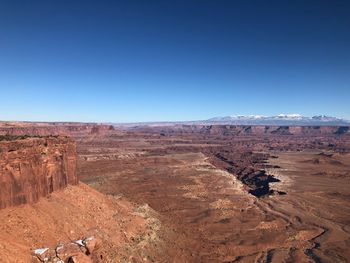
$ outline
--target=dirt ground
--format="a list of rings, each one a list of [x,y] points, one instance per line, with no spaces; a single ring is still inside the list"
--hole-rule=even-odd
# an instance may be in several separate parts
[[[39,262],[33,254],[33,250],[46,247],[54,248],[59,244],[65,244],[75,240],[93,236],[99,239],[101,243],[96,252],[96,262],[141,262],[145,260],[151,262],[157,260],[163,261],[167,259],[164,251],[162,242],[168,238],[158,236],[159,231],[163,228],[158,214],[148,206],[134,204],[122,197],[106,196],[81,183],[77,186],[70,186],[63,190],[55,192],[47,198],[43,198],[36,204],[8,208],[0,210],[0,231],[1,235],[0,244],[1,252],[0,262],[8,263],[13,262]]]
[[[329,141],[334,142],[338,138],[292,138],[288,136],[265,138],[254,137],[230,138],[222,137],[218,138],[206,137],[194,134],[184,136],[175,134],[167,136],[139,131],[134,131],[105,138],[98,137],[78,141],[79,163],[79,173],[81,180],[102,193],[113,195],[121,195],[136,203],[146,203],[162,216],[162,223],[173,232],[172,239],[165,244],[168,257],[167,262],[348,262],[350,239],[349,227],[350,205],[350,155],[330,148],[318,146],[315,140],[320,140],[327,146]],[[235,172],[229,167],[240,167],[241,154],[247,152],[243,165],[249,165],[256,170],[263,169],[281,181],[270,183],[270,193],[262,197],[257,197],[249,193],[249,187],[237,179]],[[217,152],[226,153],[226,164],[214,158]],[[251,152],[267,155],[267,160],[253,154]],[[298,149],[287,147],[298,144]],[[343,145],[349,142],[342,138]]]

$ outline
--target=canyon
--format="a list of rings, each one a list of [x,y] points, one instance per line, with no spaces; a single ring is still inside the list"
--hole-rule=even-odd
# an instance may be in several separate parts
[[[350,239],[349,223],[350,209],[350,132],[348,126],[190,125],[144,125],[124,126],[87,123],[17,123],[1,122],[0,127],[1,206],[0,215],[1,223],[0,262],[40,262],[33,254],[34,249],[43,248],[53,251],[61,244],[67,244],[94,236],[99,243],[93,253],[87,256],[91,262],[348,262]]]

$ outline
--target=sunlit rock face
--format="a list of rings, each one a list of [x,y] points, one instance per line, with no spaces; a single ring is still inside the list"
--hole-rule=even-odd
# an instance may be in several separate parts
[[[95,135],[98,134],[104,134],[114,130],[114,127],[111,125],[98,124],[90,123],[69,123],[65,122],[59,123],[42,123],[20,122],[0,122],[0,135],[21,136],[27,135],[38,136],[63,135],[73,137],[81,136],[85,136],[91,134]]]
[[[0,141],[0,208],[35,202],[41,197],[46,196],[54,191],[65,188],[69,184],[74,185],[78,183],[78,179],[76,171],[76,165],[77,159],[75,142],[71,139],[66,137],[47,137],[43,138],[32,138],[8,140]]]

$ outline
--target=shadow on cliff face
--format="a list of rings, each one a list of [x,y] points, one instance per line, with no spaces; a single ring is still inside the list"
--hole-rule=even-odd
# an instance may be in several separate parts
[[[242,183],[248,187],[248,192],[253,195],[257,197],[262,197],[270,195],[278,194],[283,195],[287,193],[280,191],[274,190],[270,188],[270,183],[280,182],[280,180],[276,178],[272,175],[267,174],[265,170],[261,169],[261,167],[268,167],[267,160],[269,156],[265,154],[259,153],[254,153],[250,151],[246,152],[228,152],[222,151],[224,152],[214,153],[214,165],[215,165],[226,170],[234,176],[236,176]],[[215,161],[216,158],[219,162]]]
[[[345,126],[341,126],[341,128],[340,126],[334,134],[339,135],[341,135],[347,133],[349,131],[349,127]]]

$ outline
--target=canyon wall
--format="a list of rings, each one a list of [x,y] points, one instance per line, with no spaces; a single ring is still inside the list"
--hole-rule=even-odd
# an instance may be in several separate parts
[[[76,152],[76,145],[72,138],[61,137],[30,138],[18,140],[0,141],[0,209],[6,207],[35,202],[41,197],[44,197],[56,190],[65,188],[69,184],[76,185],[78,181],[76,170],[77,157]]]
[[[149,133],[160,133],[164,135],[178,134],[189,134],[193,133],[207,135],[231,136],[260,135],[297,135],[304,136],[345,135],[350,135],[350,131],[349,126],[294,126],[260,125],[183,125],[178,124],[176,125],[158,126],[150,125],[138,125],[126,128],[125,130]],[[106,135],[118,132],[120,127],[115,128],[113,125],[92,123],[79,123],[59,122],[55,123],[25,122],[0,122],[0,135],[22,136],[25,135],[44,136],[53,135],[66,135],[76,138],[80,138],[89,135]]]
[[[114,130],[114,127],[111,125],[98,124],[88,123],[42,123],[8,122],[0,122],[0,135],[9,135],[13,136],[30,135],[40,136],[59,135],[78,136],[82,136],[90,134],[101,134]]]
[[[348,126],[279,126],[259,125],[255,126],[249,125],[175,125],[173,126],[159,126],[155,127],[151,126],[139,126],[130,129],[132,130],[136,130],[147,133],[160,133],[164,135],[177,134],[186,134],[197,133],[205,135],[233,136],[256,135],[290,135],[311,136],[336,135],[350,134],[350,130]]]

